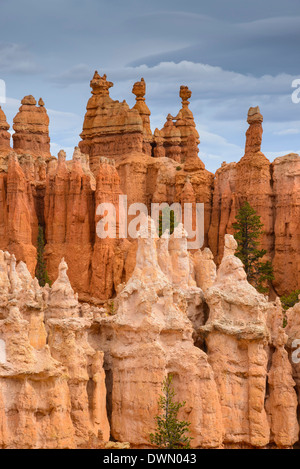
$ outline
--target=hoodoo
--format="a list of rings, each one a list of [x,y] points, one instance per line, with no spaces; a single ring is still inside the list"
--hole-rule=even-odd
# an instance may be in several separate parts
[[[186,86],[180,86],[181,109],[175,117],[166,111],[166,124],[152,133],[150,122],[151,113],[146,103],[146,81],[142,78],[133,84],[132,91],[136,98],[133,108],[110,97],[111,82],[96,71],[91,81],[92,95],[88,101],[79,146],[75,148],[72,161],[62,149],[56,157],[50,154],[49,119],[42,99],[37,103],[31,95],[24,98],[14,120],[13,151],[10,147],[9,123],[0,107],[0,448],[103,448],[112,446],[143,448],[151,446],[149,436],[154,429],[162,383],[171,373],[178,400],[186,402],[180,417],[190,423],[193,448],[290,448],[299,444],[299,426],[300,366],[297,359],[297,341],[300,333],[299,303],[284,314],[278,296],[300,288],[299,200],[300,155],[292,154],[277,158],[272,164],[261,151],[263,118],[258,106],[248,110],[245,152],[237,163],[223,163],[215,175],[207,171],[199,155],[199,136],[190,106],[191,90]],[[270,298],[259,293],[248,281],[242,262],[235,255],[237,244],[232,234],[236,214],[246,199],[258,213],[264,226],[261,244],[273,265],[275,278]],[[167,230],[149,215],[154,204],[177,204],[182,208],[182,217],[175,217]],[[204,203],[203,245],[189,249],[190,234],[185,225],[197,229],[196,206]],[[42,261],[51,283],[41,287],[35,277],[36,263]],[[137,231],[129,229],[134,220]]]
[[[39,105],[38,107],[34,97],[30,95],[29,96],[25,96],[21,102],[21,106],[17,115],[15,116],[13,128],[15,132],[13,135],[13,149],[19,153],[28,153],[34,155],[35,157],[42,156],[46,159],[50,157],[49,119],[42,99],[39,100]]]

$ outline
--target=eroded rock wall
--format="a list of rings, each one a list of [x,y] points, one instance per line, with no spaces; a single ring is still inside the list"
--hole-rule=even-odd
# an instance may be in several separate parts
[[[40,287],[23,262],[16,265],[15,255],[0,250],[0,443],[2,448],[100,448],[111,438],[141,448],[150,446],[149,433],[155,431],[155,417],[159,411],[158,402],[164,378],[171,374],[177,399],[186,402],[178,417],[189,421],[193,448],[249,447],[271,447],[290,448],[298,441],[299,425],[297,420],[298,366],[289,360],[290,343],[298,334],[297,307],[289,311],[286,332],[282,329],[283,315],[279,300],[269,302],[248,283],[241,261],[234,256],[236,242],[232,236],[226,234],[224,256],[217,273],[209,253],[191,256],[187,249],[187,234],[180,223],[170,238],[167,233],[158,240],[154,220],[145,217],[141,225],[134,271],[128,282],[119,290],[113,311],[80,303],[67,275],[68,266],[63,258],[60,263],[58,277],[52,287]],[[204,289],[197,286],[197,279],[201,280]]]
[[[49,118],[42,99],[40,98],[38,104],[33,96],[29,95],[30,96],[25,96],[21,102],[21,106],[17,115],[15,116],[13,128],[15,132],[13,135],[13,144],[14,150],[20,153],[29,153],[35,156],[42,156],[46,158],[50,158]]]
[[[247,199],[261,217],[265,230],[262,243],[273,263],[275,275],[274,288],[278,295],[299,288],[298,249],[298,176],[299,156],[294,154],[283,156],[270,163],[261,151],[262,119],[259,108],[249,108],[244,157],[237,163],[224,164],[214,175],[207,171],[198,156],[199,137],[189,103],[191,92],[187,87],[181,87],[182,108],[176,117],[168,115],[165,126],[151,134],[150,113],[145,101],[146,85],[143,79],[133,85],[136,104],[132,110],[125,102],[113,101],[109,95],[110,81],[96,73],[91,83],[92,96],[88,104],[79,148],[75,149],[72,161],[67,161],[62,150],[56,158],[50,156],[47,113],[41,100],[38,108],[32,95],[25,97],[14,121],[14,152],[10,149],[8,127],[4,113],[0,110],[0,261],[0,445],[4,448],[72,448],[99,447],[111,437],[141,448],[149,445],[149,434],[154,428],[163,378],[172,373],[177,397],[187,403],[180,416],[191,422],[192,445],[196,447],[292,447],[298,440],[297,401],[300,391],[299,365],[293,358],[294,343],[299,337],[298,305],[287,313],[288,324],[284,331],[280,300],[270,302],[248,284],[241,262],[234,256],[235,242],[230,235],[235,216],[242,203]],[[97,231],[105,214],[97,212],[100,203],[112,204],[116,214],[116,235],[119,231],[119,199],[126,194],[128,204],[143,203],[150,214],[151,203],[204,203],[204,249],[188,252],[186,231],[180,223],[171,236],[166,232],[159,240],[152,219],[145,219],[140,233],[152,233],[152,238],[99,238]],[[45,231],[47,269],[53,285],[42,289],[34,279],[38,225]],[[105,309],[90,305],[105,302]]]
[[[32,278],[25,264],[21,262],[16,269],[16,260],[14,255],[0,251],[0,448],[36,449],[55,449],[101,447],[105,441],[109,441],[109,425],[106,413],[106,399],[105,378],[103,368],[103,354],[89,346],[87,332],[94,314],[89,312],[89,318],[85,317],[71,286],[66,273],[66,263],[62,261],[59,268],[59,276],[52,289],[47,286],[43,289],[38,284],[37,279]]]

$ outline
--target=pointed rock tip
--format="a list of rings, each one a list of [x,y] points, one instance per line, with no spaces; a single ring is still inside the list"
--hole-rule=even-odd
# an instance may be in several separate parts
[[[35,106],[37,103],[35,99],[32,95],[28,95],[24,97],[21,102],[22,105],[30,105]]]
[[[76,161],[81,161],[81,152],[79,147],[77,145],[75,148],[74,146],[73,156],[73,160]]]
[[[259,106],[255,106],[257,107],[250,107],[248,111],[247,120],[248,123],[250,124],[256,122],[261,122],[263,121],[263,117],[261,113],[260,114],[260,110]]]
[[[59,151],[58,156],[58,162],[65,162],[66,158],[66,153],[63,149]]]

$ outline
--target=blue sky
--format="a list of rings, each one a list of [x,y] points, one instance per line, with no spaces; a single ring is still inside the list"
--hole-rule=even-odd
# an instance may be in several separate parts
[[[134,97],[131,93],[133,83],[143,76],[147,84],[147,103],[152,113],[150,126],[162,128],[168,113],[176,114],[180,108],[179,89],[183,83],[192,89],[191,107],[200,136],[200,156],[209,170],[215,171],[223,161],[237,161],[243,156],[248,107],[259,105],[264,118],[264,133],[262,150],[270,160],[290,152],[300,152],[300,105],[292,102],[292,81],[300,77],[300,3],[296,0],[253,0],[247,3],[240,0],[212,0],[205,2],[197,0],[151,0],[113,0],[109,2],[100,0],[54,0],[50,2],[33,0],[0,0],[0,78],[6,82],[7,102],[2,106],[11,125],[23,97],[28,94],[43,98],[50,117],[50,133],[53,155],[63,147],[71,158],[73,147],[78,143],[87,101],[90,95],[89,82],[95,69],[108,75],[108,79],[115,84],[111,91],[112,98],[134,105]]]

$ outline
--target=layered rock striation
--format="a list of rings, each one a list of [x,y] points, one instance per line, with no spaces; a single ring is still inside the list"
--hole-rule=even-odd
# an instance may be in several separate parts
[[[299,375],[297,365],[290,362],[288,353],[297,334],[298,321],[293,321],[297,307],[289,311],[286,332],[282,328],[282,311],[278,300],[270,303],[248,283],[241,261],[234,256],[235,244],[233,237],[226,236],[225,253],[216,276],[210,264],[199,262],[199,257],[188,253],[186,246],[187,234],[180,224],[170,238],[167,232],[158,240],[154,220],[144,217],[139,234],[135,268],[129,281],[120,288],[112,311],[80,303],[70,284],[64,259],[60,262],[58,278],[52,287],[40,287],[23,262],[16,265],[15,255],[0,250],[0,447],[8,448],[102,448],[110,438],[137,448],[150,447],[149,433],[155,431],[155,416],[159,413],[158,402],[164,379],[171,374],[177,399],[185,402],[179,417],[190,422],[190,433],[193,448],[291,448],[298,440],[297,399]],[[204,284],[203,290],[195,284],[195,258],[199,277]]]
[[[21,262],[16,266],[15,256],[0,250],[0,429],[0,448],[36,449],[56,449],[100,447],[109,439],[109,425],[106,413],[106,400],[105,377],[103,369],[103,354],[95,350],[88,344],[87,331],[91,324],[92,312],[90,318],[84,317],[67,277],[65,261],[61,262],[59,276],[52,289],[47,286],[43,289],[38,284],[37,280],[32,278],[25,264]]]
[[[35,156],[42,156],[45,158],[50,158],[49,118],[42,99],[40,98],[38,104],[33,96],[29,95],[30,96],[25,96],[21,102],[21,106],[17,115],[15,116],[13,128],[15,132],[13,135],[13,142],[14,150],[20,153],[29,153]]]
[[[152,133],[150,125],[150,111],[145,100],[146,84],[143,78],[135,83],[132,90],[137,102],[131,110],[126,102],[115,101],[108,95],[112,84],[105,75],[101,76],[96,72],[91,82],[92,96],[88,102],[79,149],[75,150],[73,161],[63,161],[63,152],[57,159],[50,155],[49,144],[49,119],[43,101],[39,100],[38,107],[33,96],[26,96],[14,121],[14,150],[24,175],[24,181],[31,228],[31,236],[28,230],[28,223],[22,222],[21,232],[25,228],[31,245],[36,246],[37,223],[43,227],[47,243],[46,254],[50,277],[54,280],[60,259],[65,256],[69,266],[69,275],[77,292],[86,297],[99,291],[99,299],[105,299],[116,292],[117,285],[132,273],[136,243],[130,246],[126,239],[118,244],[115,256],[118,266],[113,288],[107,288],[90,282],[100,274],[93,272],[94,245],[98,242],[95,228],[99,220],[96,214],[97,194],[96,179],[101,165],[101,158],[107,158],[115,165],[120,181],[111,185],[111,194],[118,191],[127,196],[128,205],[139,203],[145,204],[150,215],[152,203],[181,203],[204,203],[204,246],[212,251],[215,260],[218,266],[222,258],[225,233],[233,233],[232,225],[242,203],[247,200],[259,214],[264,225],[264,234],[261,240],[261,247],[267,250],[267,258],[273,262],[275,278],[273,283],[274,293],[281,295],[299,287],[297,235],[298,231],[297,172],[299,156],[292,154],[281,157],[270,163],[261,151],[263,118],[258,107],[249,108],[247,120],[249,127],[246,133],[245,154],[238,163],[224,163],[215,175],[206,170],[198,155],[199,138],[189,103],[191,92],[185,85],[180,88],[182,106],[176,117],[169,114],[163,128]],[[8,167],[11,152],[9,126],[1,109],[0,117],[0,229],[3,234],[1,248],[9,248],[21,259],[27,262],[30,272],[34,273],[34,259],[18,253],[7,236],[7,182],[14,167]],[[82,275],[78,276],[75,269],[79,263]]]
[[[150,111],[145,101],[146,85],[144,78],[135,83],[132,90],[137,102],[132,109],[124,102],[115,101],[108,95],[112,83],[96,72],[91,82],[92,96],[88,102],[81,140],[70,162],[62,150],[57,158],[50,156],[47,112],[41,99],[38,106],[32,96],[25,97],[14,121],[13,151],[10,147],[9,124],[0,108],[0,448],[100,448],[111,438],[141,448],[150,446],[149,434],[154,428],[162,382],[171,373],[178,400],[187,401],[179,416],[191,422],[192,446],[199,448],[290,448],[299,443],[299,425],[297,411],[300,392],[300,376],[297,349],[300,338],[298,304],[287,312],[287,325],[277,295],[299,288],[298,209],[299,154],[281,156],[271,164],[261,151],[263,118],[258,107],[248,109],[245,155],[236,163],[224,164],[214,175],[206,170],[198,155],[199,138],[189,103],[191,92],[185,85],[179,90],[183,105],[175,118],[169,114],[163,128],[151,134]],[[261,243],[274,267],[273,301],[269,301],[248,283],[242,264],[235,256],[236,243],[230,233],[238,210],[246,199],[256,209],[264,225],[264,233]],[[173,234],[166,231],[158,238],[158,227],[150,217],[153,202],[160,205],[177,203],[184,208],[182,220],[175,220]],[[41,288],[34,276],[36,264],[38,225],[43,228],[47,269],[52,285]],[[203,247],[189,250],[186,222],[196,228],[195,208],[197,203],[204,203]],[[124,199],[128,205],[142,203],[145,209],[139,215],[135,235],[128,229],[134,218],[134,210],[124,219]]]

